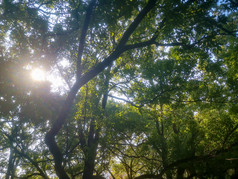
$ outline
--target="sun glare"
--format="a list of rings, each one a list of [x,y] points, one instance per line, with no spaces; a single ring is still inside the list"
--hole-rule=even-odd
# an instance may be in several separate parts
[[[56,92],[62,94],[66,93],[69,88],[68,84],[67,84],[59,70],[55,66],[52,70],[46,71],[44,71],[44,69],[40,67],[34,67],[30,65],[26,65],[24,69],[29,70],[30,74],[30,78],[31,76],[32,80],[40,82],[49,82],[51,87],[51,92]],[[61,70],[68,70],[66,69],[71,67],[69,66],[71,65],[67,59],[61,59],[63,60],[59,61],[58,66],[59,66]]]
[[[46,73],[41,69],[37,68],[37,69],[32,70],[31,76],[34,80],[38,81],[42,81],[46,80]]]

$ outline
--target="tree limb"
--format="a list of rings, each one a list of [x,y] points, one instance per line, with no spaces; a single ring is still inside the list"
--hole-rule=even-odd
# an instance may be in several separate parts
[[[14,141],[12,137],[12,136],[9,135],[5,133],[4,134],[9,140],[10,142],[11,140],[11,147],[14,151],[16,153],[20,156],[26,159],[39,171],[39,175],[40,175],[45,179],[49,179],[46,173],[41,169],[36,161],[35,161],[29,156],[23,152],[17,149],[17,147],[16,147],[12,144]]]
[[[128,50],[131,50],[132,49],[146,47],[151,45],[162,46],[182,46],[187,44],[181,43],[173,43],[167,44],[159,43],[152,39],[148,41],[147,41],[134,44],[126,45],[126,47],[124,47]]]
[[[87,33],[89,25],[90,19],[92,18],[90,18],[92,14],[93,8],[95,6],[96,0],[92,0],[89,5],[86,12],[86,17],[85,17],[83,26],[81,34],[79,41],[78,53],[77,62],[77,72],[76,76],[78,80],[79,79],[81,75],[82,69],[81,63],[82,59],[82,56],[84,48],[85,40]]]
[[[67,179],[69,178],[64,169],[62,165],[63,156],[55,140],[55,137],[58,133],[65,121],[69,113],[72,106],[77,93],[80,88],[85,84],[96,76],[101,72],[120,56],[126,50],[125,45],[131,35],[140,23],[148,13],[154,6],[157,0],[150,0],[143,10],[141,11],[126,31],[121,40],[115,49],[110,56],[83,75],[79,75],[80,73],[80,69],[77,69],[77,73],[78,77],[75,83],[71,89],[67,97],[59,115],[57,119],[50,130],[45,137],[45,141],[48,147],[54,158],[55,164],[55,169],[57,174],[60,179]],[[83,31],[80,40],[81,47],[79,50],[81,54],[78,54],[78,58],[77,67],[80,68],[83,49],[82,48],[83,47],[86,34],[86,32],[89,24],[85,22],[84,26],[88,26],[87,27],[83,27]],[[86,18],[91,17],[88,15],[93,11],[88,9],[86,14]],[[90,3],[93,3],[94,0]]]

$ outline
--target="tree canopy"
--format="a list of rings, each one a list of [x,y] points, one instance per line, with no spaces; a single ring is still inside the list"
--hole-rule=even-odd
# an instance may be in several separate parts
[[[62,179],[123,178],[133,179],[152,178],[167,179],[174,178],[238,178],[238,60],[238,3],[233,0],[166,0],[38,0],[2,0],[0,7],[0,149],[0,177],[8,179],[19,178],[58,178]]]

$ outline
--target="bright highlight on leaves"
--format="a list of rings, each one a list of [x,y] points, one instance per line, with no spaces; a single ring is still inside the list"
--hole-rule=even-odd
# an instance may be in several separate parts
[[[46,75],[45,71],[44,71],[41,69],[37,68],[37,69],[32,70],[31,77],[36,81],[44,81],[46,79]]]

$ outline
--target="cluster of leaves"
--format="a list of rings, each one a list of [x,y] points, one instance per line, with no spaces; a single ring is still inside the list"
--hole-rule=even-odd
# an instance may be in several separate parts
[[[238,78],[237,3],[232,0],[182,1],[170,0],[166,1],[144,0],[123,1],[113,0],[82,1],[78,0],[59,0],[55,1],[41,0],[34,1],[28,0],[13,1],[4,0],[0,7],[0,167],[0,177],[11,178],[44,178],[65,177],[90,179],[95,178],[191,178],[236,177],[238,173],[238,162],[237,157],[238,141]],[[69,90],[62,93],[52,92],[50,81],[32,81],[29,68],[40,67],[59,74]],[[60,66],[61,60],[66,60],[70,66]],[[45,141],[45,134],[53,136]],[[58,131],[54,133],[55,125]]]

